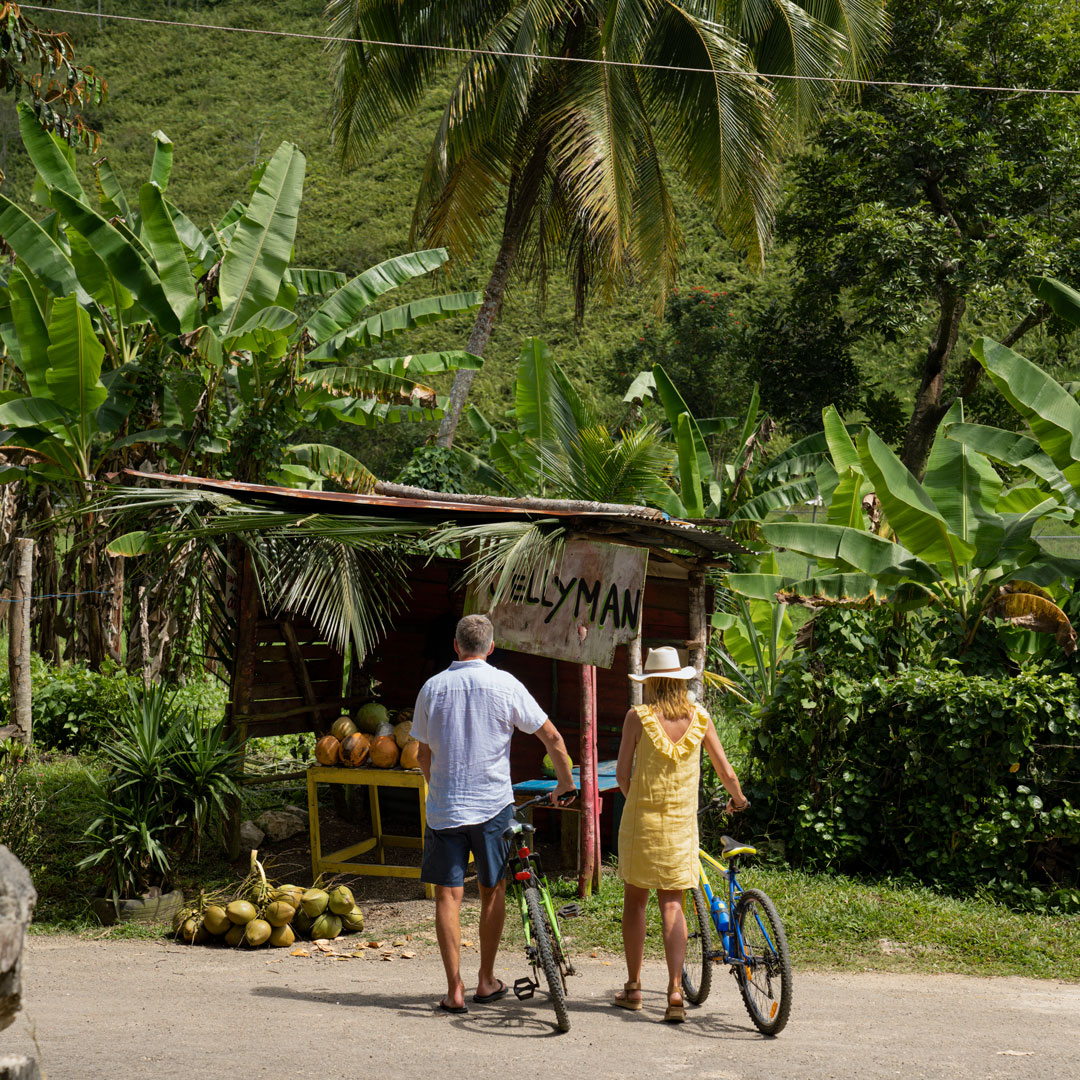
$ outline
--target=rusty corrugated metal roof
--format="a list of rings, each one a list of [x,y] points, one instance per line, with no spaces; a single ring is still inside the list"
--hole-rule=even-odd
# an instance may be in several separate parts
[[[366,513],[428,520],[473,522],[524,519],[557,518],[580,531],[608,534],[608,538],[642,546],[690,550],[699,557],[711,558],[748,552],[743,546],[714,530],[701,528],[697,523],[672,518],[653,508],[631,505],[591,504],[534,498],[519,500],[487,496],[441,498],[438,492],[419,492],[415,495],[331,492],[246,483],[179,474],[159,473],[125,469],[124,474],[132,478],[190,486],[231,495],[239,500],[330,514]]]

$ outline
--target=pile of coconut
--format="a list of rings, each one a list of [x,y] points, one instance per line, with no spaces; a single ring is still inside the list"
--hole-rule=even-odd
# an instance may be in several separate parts
[[[274,885],[268,882],[262,866],[252,851],[252,870],[233,897],[201,894],[198,901],[181,911],[175,925],[176,935],[191,944],[221,943],[232,946],[258,947],[264,945],[287,948],[302,936],[313,940],[334,939],[347,932],[358,932],[364,929],[364,917],[350,889],[342,884],[326,890],[317,885],[307,890],[292,884]]]
[[[361,707],[353,717],[342,715],[333,723],[330,733],[321,737],[316,743],[315,754],[317,761],[324,766],[343,766],[356,767],[366,765],[387,769],[397,767],[410,770],[418,768],[419,742],[411,736],[412,709],[406,709],[397,713],[392,722],[390,713],[381,703],[371,702]]]

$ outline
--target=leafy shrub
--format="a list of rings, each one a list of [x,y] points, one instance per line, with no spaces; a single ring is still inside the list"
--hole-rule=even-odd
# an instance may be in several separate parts
[[[51,665],[33,653],[31,660],[33,737],[36,746],[45,750],[57,750],[73,753],[96,749],[112,735],[118,715],[129,705],[129,693],[142,694],[143,684],[140,676],[130,674],[110,659],[106,661],[100,672],[94,672],[81,663]],[[197,711],[205,718],[222,716],[228,692],[219,681],[208,676],[201,679],[194,679],[175,690],[178,704]],[[11,704],[6,664],[0,672],[0,709],[6,714]]]
[[[397,477],[397,482],[427,490],[452,493],[470,491],[469,477],[454,449],[431,445],[415,448],[412,458],[403,468]]]
[[[1075,676],[1025,673],[1010,677],[982,677],[963,674],[951,667],[917,668],[864,680],[825,666],[811,654],[789,663],[751,741],[748,785],[758,815],[768,812],[772,821],[759,820],[772,838],[782,840],[791,863],[854,872],[902,874],[966,889],[984,887],[1028,906],[1080,910],[1080,807],[1075,804],[1080,776],[1080,710]]]
[[[42,845],[39,827],[39,817],[44,805],[40,778],[28,764],[30,753],[21,743],[11,740],[0,743],[0,844],[4,845],[32,871]]]

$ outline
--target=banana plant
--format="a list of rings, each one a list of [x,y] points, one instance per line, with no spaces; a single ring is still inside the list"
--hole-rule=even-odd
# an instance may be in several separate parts
[[[382,295],[442,266],[448,257],[442,249],[409,253],[389,259],[349,280],[340,274],[291,265],[305,172],[305,155],[287,142],[254,175],[249,203],[235,204],[205,234],[168,199],[173,144],[159,131],[149,178],[130,199],[105,159],[97,164],[97,206],[79,182],[70,147],[40,128],[26,106],[19,107],[20,133],[38,174],[34,197],[48,212],[40,221],[0,194],[0,235],[17,255],[17,270],[0,300],[0,335],[16,369],[23,373],[26,397],[34,398],[22,353],[33,353],[55,302],[72,296],[88,314],[103,352],[104,371],[118,371],[142,392],[167,369],[164,391],[149,412],[153,424],[123,432],[117,450],[142,443],[168,446],[184,466],[193,454],[218,454],[237,444],[229,468],[251,480],[269,466],[250,436],[260,429],[282,464],[292,452],[280,429],[312,425],[326,430],[342,422],[362,424],[441,416],[437,395],[423,380],[434,374],[479,365],[480,360],[461,350],[369,360],[360,359],[410,329],[475,309],[481,294],[459,292],[420,299],[376,312],[371,307]],[[343,470],[340,452],[330,445],[305,443],[297,469],[327,464],[329,478],[371,476],[356,463]],[[213,431],[220,396],[229,400],[218,431]],[[302,319],[297,305],[302,295],[313,313]]]
[[[752,599],[800,603],[813,609],[831,606],[866,607],[885,602],[906,608],[935,605],[954,616],[959,631],[961,653],[969,648],[983,620],[994,618],[1025,629],[1053,633],[1066,654],[1076,649],[1076,635],[1052,588],[1075,577],[1080,565],[1053,557],[1031,533],[1035,524],[1058,511],[1059,500],[1026,482],[1007,490],[987,457],[946,436],[947,427],[964,421],[961,401],[952,407],[933,445],[925,479],[920,483],[881,439],[867,428],[853,441],[836,411],[825,410],[825,432],[831,447],[829,470],[836,483],[822,485],[827,501],[826,520],[812,523],[775,522],[761,526],[761,536],[774,547],[794,551],[817,563],[817,571],[805,580],[769,573],[728,575],[729,587]]]
[[[639,373],[624,396],[624,402],[641,407],[652,398],[659,402],[668,425],[661,431],[672,443],[677,455],[678,491],[669,485],[656,505],[674,517],[696,519],[717,518],[749,523],[764,521],[769,514],[812,499],[817,495],[814,474],[824,459],[825,443],[820,433],[803,438],[778,455],[766,459],[766,448],[775,430],[775,421],[762,413],[756,385],[745,416],[697,419],[662,366],[656,363],[651,370]],[[735,450],[730,456],[712,457],[708,437],[734,431]]]

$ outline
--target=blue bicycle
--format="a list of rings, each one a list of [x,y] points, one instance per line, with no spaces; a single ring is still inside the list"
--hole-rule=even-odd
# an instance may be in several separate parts
[[[737,879],[737,863],[740,856],[756,854],[756,849],[724,835],[719,861],[703,850],[699,850],[700,886],[685,891],[684,909],[688,930],[687,953],[682,975],[683,994],[690,1003],[703,1004],[711,989],[713,964],[726,964],[734,977],[750,1018],[762,1034],[776,1036],[787,1024],[792,1002],[792,971],[785,932],[773,901],[761,889],[742,889]],[[711,868],[719,874],[719,891],[715,890],[706,869]]]

